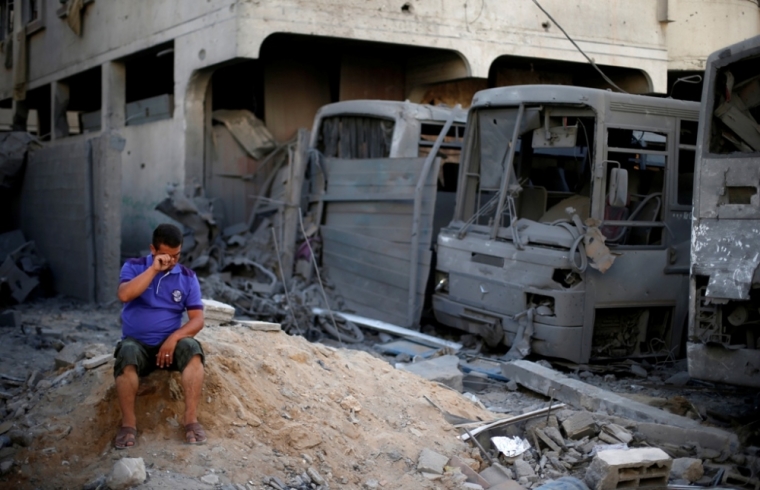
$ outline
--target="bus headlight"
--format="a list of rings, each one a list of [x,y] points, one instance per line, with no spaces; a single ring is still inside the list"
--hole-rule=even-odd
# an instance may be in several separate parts
[[[449,274],[445,272],[440,271],[436,271],[435,278],[435,282],[436,284],[434,290],[437,293],[448,293],[449,283]]]

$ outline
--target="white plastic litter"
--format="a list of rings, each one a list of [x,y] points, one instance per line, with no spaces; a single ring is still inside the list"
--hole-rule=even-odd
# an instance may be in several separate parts
[[[497,449],[507,457],[515,457],[525,452],[531,447],[528,441],[517,436],[509,437],[498,436],[490,439]]]

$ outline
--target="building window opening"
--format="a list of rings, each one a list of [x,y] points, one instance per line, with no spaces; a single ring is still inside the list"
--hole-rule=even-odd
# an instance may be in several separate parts
[[[172,118],[174,106],[174,47],[173,42],[151,48],[124,59],[126,75],[126,92],[125,125],[138,125],[160,120]]]
[[[13,32],[14,26],[14,0],[0,0],[0,39],[8,39]]]
[[[17,121],[14,121],[15,130],[25,130],[35,135],[42,141],[49,141],[51,138],[51,85],[47,84],[27,92],[26,99],[22,104],[28,111],[26,119],[22,121],[20,125],[16,125]],[[25,125],[25,128],[20,127]]]
[[[101,110],[102,100],[102,85],[101,68],[99,66],[94,68],[60,81],[57,86],[54,98],[54,121],[57,138],[73,135],[97,132],[101,129],[102,114]]]

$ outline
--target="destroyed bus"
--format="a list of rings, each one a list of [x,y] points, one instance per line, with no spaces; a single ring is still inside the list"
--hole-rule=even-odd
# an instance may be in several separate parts
[[[453,212],[467,112],[459,107],[432,106],[400,101],[355,100],[334,103],[322,107],[316,115],[310,143],[308,222],[318,226],[322,243],[321,258],[329,281],[344,300],[346,308],[362,316],[404,327],[418,327],[425,300],[428,278],[433,260],[432,248],[437,231],[449,222]],[[341,333],[343,342],[358,338],[348,329]]]
[[[760,241],[760,36],[717,51],[708,58],[705,72],[697,147],[694,207],[692,225],[689,330],[687,349],[689,373],[694,378],[760,388]]]
[[[530,352],[580,363],[600,359],[678,354],[685,328],[688,308],[689,243],[695,146],[699,112],[698,103],[575,87],[542,85],[495,88],[476,93],[470,109],[460,167],[459,183],[453,220],[438,234],[433,311],[441,323],[480,335],[489,345],[504,344],[511,347],[505,358],[519,358]]]

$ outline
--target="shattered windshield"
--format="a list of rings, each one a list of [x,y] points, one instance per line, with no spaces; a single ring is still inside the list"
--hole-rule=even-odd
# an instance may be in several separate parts
[[[512,166],[515,172],[508,186],[514,193],[514,219],[518,218],[550,223],[562,219],[569,219],[576,213],[582,219],[589,217],[591,189],[591,151],[593,147],[594,121],[593,112],[559,107],[527,107],[524,111],[520,124]],[[485,226],[493,224],[496,217],[498,197],[509,158],[509,146],[517,120],[518,108],[488,108],[477,111],[471,119],[472,128],[468,137],[468,148],[462,193],[462,221]],[[502,227],[510,226],[510,209],[506,206],[498,218]]]
[[[715,82],[716,86],[713,116],[711,123],[709,151],[716,154],[735,153],[755,153],[760,152],[760,77],[757,66],[760,61],[760,56],[755,56],[733,64],[718,73]]]

